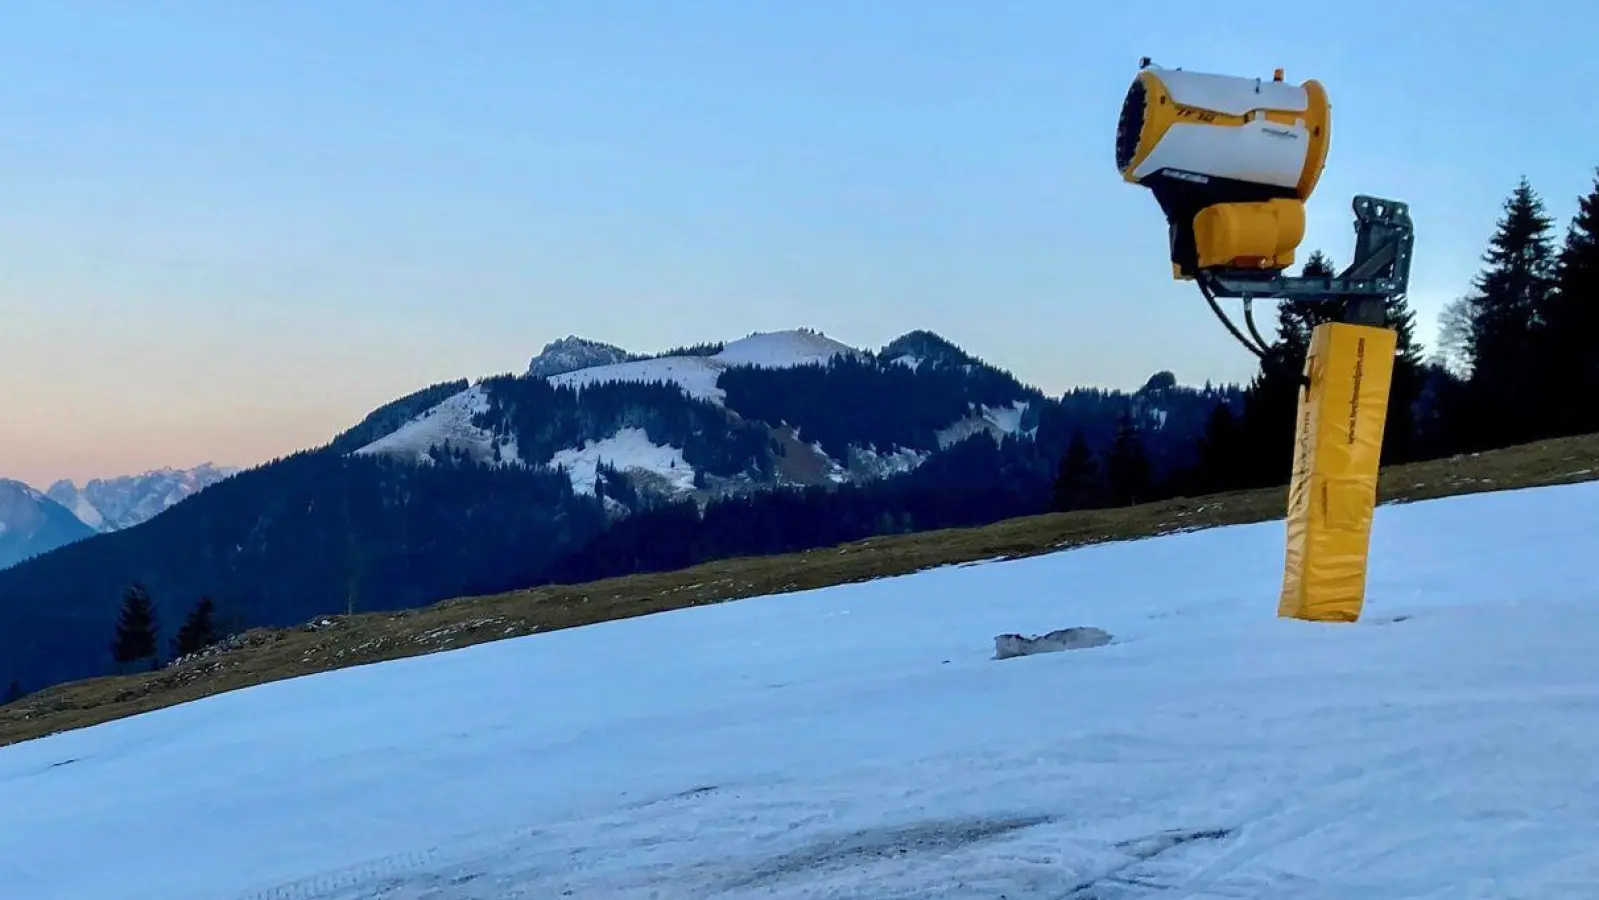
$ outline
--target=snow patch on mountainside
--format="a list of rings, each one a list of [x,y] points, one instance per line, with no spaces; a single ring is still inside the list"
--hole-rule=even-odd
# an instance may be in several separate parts
[[[548,379],[552,385],[581,389],[592,385],[608,383],[646,383],[663,382],[679,386],[691,397],[719,404],[725,401],[725,392],[716,386],[717,379],[725,367],[711,357],[682,356],[678,357],[665,357],[587,368],[561,374]]]
[[[883,478],[911,471],[921,465],[929,456],[928,452],[898,447],[891,451],[879,451],[872,448],[851,447],[848,471],[854,478],[874,479]]]
[[[587,441],[582,449],[571,448],[559,451],[553,455],[548,465],[566,470],[576,492],[592,495],[595,491],[598,465],[602,463],[625,473],[649,473],[664,478],[675,491],[686,492],[692,490],[695,470],[685,459],[680,448],[654,444],[642,428],[624,428],[606,439]]]
[[[971,415],[957,421],[936,433],[940,448],[946,448],[969,438],[978,433],[987,432],[996,440],[1022,434],[1021,422],[1030,405],[1028,401],[1017,400],[1009,406],[994,407],[982,406]]]
[[[1008,435],[1017,435],[1021,429],[1021,421],[1029,406],[1028,401],[1014,401],[1009,407],[983,407],[983,415],[996,426],[999,430]]]
[[[495,437],[491,432],[472,423],[473,417],[489,410],[488,396],[480,383],[451,396],[386,436],[354,452],[358,455],[382,454],[411,460],[421,463],[430,463],[429,450],[447,445],[454,449],[463,450],[477,461],[491,461],[494,456]],[[502,449],[502,460],[506,449],[510,449],[514,458],[514,446]]]
[[[820,334],[801,330],[791,330],[765,333],[755,333],[727,344],[723,350],[712,358],[725,366],[750,365],[768,368],[782,368],[811,364],[825,364],[835,355],[862,356],[859,350]]]
[[[732,366],[748,365],[766,368],[785,368],[810,364],[823,364],[836,355],[862,356],[861,351],[820,334],[800,330],[755,333],[729,343],[718,353],[711,356],[671,356],[590,367],[568,372],[549,378],[551,384],[581,388],[595,384],[618,382],[663,382],[676,384],[692,397],[719,404],[725,402],[725,393],[716,384],[721,372]]]
[[[86,525],[96,531],[102,532],[110,530],[103,515],[90,501],[88,497],[67,482],[57,482],[50,490],[58,495],[53,498]],[[64,484],[73,488],[69,491],[63,486]],[[0,523],[0,531],[3,531],[3,523]]]

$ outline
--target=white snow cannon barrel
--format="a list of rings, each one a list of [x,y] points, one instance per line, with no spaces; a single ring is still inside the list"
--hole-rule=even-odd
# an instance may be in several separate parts
[[[1284,82],[1280,68],[1270,80],[1152,67],[1146,59],[1128,92],[1121,111],[1116,140],[1116,163],[1125,181],[1149,188],[1168,219],[1174,278],[1192,280],[1197,270],[1282,270],[1294,263],[1294,253],[1304,236],[1304,203],[1314,190],[1325,163],[1330,137],[1330,108],[1325,90],[1314,79],[1295,86]]]

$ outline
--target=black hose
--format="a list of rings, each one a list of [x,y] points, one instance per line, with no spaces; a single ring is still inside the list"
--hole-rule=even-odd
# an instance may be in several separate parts
[[[1263,340],[1260,347],[1251,343],[1238,329],[1218,304],[1212,291],[1202,280],[1197,283],[1201,292],[1217,317],[1238,342],[1258,358],[1264,359],[1266,353]],[[1251,323],[1251,331],[1256,331]]]
[[[1254,319],[1252,308],[1252,298],[1247,297],[1243,299],[1243,307],[1246,326],[1250,334],[1254,339],[1257,347],[1264,348],[1269,347],[1269,342],[1266,341],[1257,328]]]

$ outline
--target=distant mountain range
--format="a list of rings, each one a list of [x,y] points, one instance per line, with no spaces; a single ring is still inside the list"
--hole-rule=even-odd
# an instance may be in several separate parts
[[[119,530],[147,521],[185,498],[237,472],[236,469],[206,463],[189,469],[164,468],[135,475],[93,480],[80,487],[70,480],[59,480],[42,493],[17,481],[0,481],[6,496],[0,503],[0,535],[11,535],[5,549],[0,551],[0,568],[95,534]],[[77,525],[62,521],[59,510],[76,520]]]
[[[58,503],[22,482],[0,478],[0,569],[64,545],[94,535],[95,531]]]
[[[218,466],[208,462],[189,469],[175,469],[168,467],[139,474],[106,479],[93,479],[81,487],[69,480],[60,480],[51,485],[45,493],[95,530],[103,533],[133,526],[144,522],[191,495],[238,472],[236,468]]]
[[[797,328],[645,355],[573,336],[552,342],[521,373],[433,384],[386,404],[325,444],[234,474],[208,466],[155,479],[51,490],[104,533],[75,532],[69,544],[0,571],[0,682],[18,677],[29,688],[107,671],[106,643],[125,587],[137,582],[149,589],[168,634],[203,594],[235,625],[289,625],[329,612],[405,609],[453,597],[686,564],[720,555],[776,552],[884,533],[968,524],[1046,510],[1058,464],[1075,434],[1098,456],[1123,451],[1131,433],[1141,465],[1160,476],[1192,464],[1198,437],[1219,405],[1238,402],[1237,387],[1182,387],[1170,373],[1158,373],[1134,393],[1081,388],[1053,398],[931,332],[913,331],[872,352],[809,330]]]

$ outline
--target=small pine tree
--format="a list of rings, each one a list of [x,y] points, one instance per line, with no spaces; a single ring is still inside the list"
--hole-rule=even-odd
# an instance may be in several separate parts
[[[149,659],[153,668],[156,664],[158,625],[153,603],[147,590],[140,584],[135,584],[126,589],[114,639],[110,647],[115,662],[123,666],[137,661]]]
[[[216,642],[219,638],[215,621],[215,605],[209,596],[202,596],[190,613],[173,640],[172,655],[175,659],[197,652]]]
[[[0,705],[6,705],[17,701],[21,699],[26,695],[19,680],[13,679],[4,695],[0,700]]]
[[[1082,429],[1078,427],[1073,430],[1066,450],[1059,462],[1052,492],[1052,508],[1056,511],[1090,508],[1097,503],[1097,467],[1091,451],[1088,446]]]

